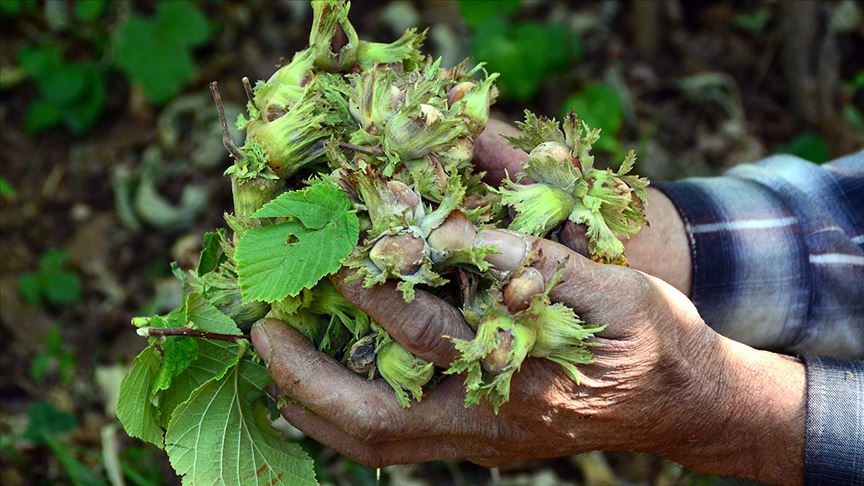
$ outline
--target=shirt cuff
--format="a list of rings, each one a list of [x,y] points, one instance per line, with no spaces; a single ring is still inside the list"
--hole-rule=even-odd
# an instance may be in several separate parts
[[[807,316],[810,293],[808,255],[797,220],[776,194],[754,181],[729,176],[708,178],[695,178],[655,185],[675,206],[683,220],[691,252],[692,276],[691,299],[706,322],[719,333],[752,346],[765,349],[785,349],[796,341]]]
[[[807,400],[804,472],[804,483],[815,485],[839,484],[848,485],[864,485],[864,362],[812,356],[804,356],[807,378]]]

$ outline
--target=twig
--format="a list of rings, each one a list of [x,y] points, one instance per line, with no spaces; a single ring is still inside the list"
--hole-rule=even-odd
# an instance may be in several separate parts
[[[138,329],[138,334],[145,337],[174,336],[184,336],[225,341],[230,342],[235,342],[246,338],[241,335],[237,335],[217,333],[195,330],[183,327],[175,328],[165,328],[143,327]]]
[[[364,147],[357,145],[343,142],[339,142],[339,146],[344,149],[350,150],[368,155],[375,156],[380,156],[384,154],[381,149]]]
[[[244,76],[241,80],[245,90],[248,101],[254,105],[254,96],[252,87],[248,77]]]
[[[245,158],[240,150],[234,143],[229,131],[226,117],[224,111],[223,105],[219,91],[217,81],[210,82],[210,87],[219,116],[222,129],[222,141],[224,146],[235,160],[242,160]]]

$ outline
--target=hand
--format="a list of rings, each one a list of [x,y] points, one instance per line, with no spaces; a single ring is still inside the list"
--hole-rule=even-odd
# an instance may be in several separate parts
[[[650,224],[628,239],[624,241],[625,253],[632,268],[659,277],[688,296],[691,285],[691,258],[688,241],[683,222],[673,204],[662,192],[649,187],[646,213]],[[516,128],[499,120],[490,119],[485,130],[475,141],[475,165],[487,172],[485,182],[497,186],[507,173],[512,177],[522,170],[521,164],[528,159],[524,151],[512,148],[503,136],[514,136],[520,134]],[[567,221],[562,226],[559,236],[560,243],[583,255],[587,255],[587,243],[584,226]]]
[[[311,437],[364,464],[374,466],[462,457],[489,466],[533,458],[547,458],[594,450],[642,451],[658,454],[704,472],[734,475],[771,482],[800,482],[803,445],[804,371],[798,361],[750,348],[721,337],[705,325],[687,298],[661,280],[627,268],[596,264],[548,240],[528,238],[539,259],[533,264],[549,279],[560,261],[566,261],[563,281],[551,294],[552,299],[572,307],[587,321],[608,324],[598,337],[594,364],[581,367],[582,381],[578,386],[553,363],[529,358],[513,379],[510,400],[496,417],[487,402],[465,410],[462,376],[449,376],[406,411],[398,406],[389,387],[380,379],[369,382],[313,348],[300,333],[278,321],[265,320],[253,326],[252,339],[257,351],[267,363],[279,391],[299,402],[281,409],[287,420]],[[457,310],[428,293],[418,291],[416,299],[407,305],[392,284],[367,289],[335,279],[336,285],[347,298],[370,315],[409,350],[445,368],[456,354],[444,336],[468,337],[471,333]],[[485,244],[495,243],[502,253],[491,257],[491,264],[503,269],[521,259],[525,237],[501,230],[484,233]]]

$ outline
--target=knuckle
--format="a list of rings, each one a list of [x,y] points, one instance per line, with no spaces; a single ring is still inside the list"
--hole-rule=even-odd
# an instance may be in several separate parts
[[[380,418],[364,410],[360,410],[352,417],[347,425],[346,430],[351,436],[365,443],[376,442],[382,439],[387,435],[387,431],[383,425],[384,421]]]
[[[442,323],[443,316],[438,315],[424,310],[411,316],[405,316],[407,319],[403,322],[410,322],[410,324],[403,327],[408,346],[418,354],[425,354],[427,355],[436,349],[442,339],[442,333],[443,327]]]

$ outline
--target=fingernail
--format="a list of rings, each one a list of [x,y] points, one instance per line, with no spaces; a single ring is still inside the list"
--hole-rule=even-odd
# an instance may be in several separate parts
[[[484,230],[479,232],[475,240],[474,246],[495,246],[498,252],[485,257],[485,260],[494,266],[497,270],[504,271],[512,271],[522,265],[526,257],[529,243],[526,239],[516,233],[504,230]]]
[[[269,337],[266,332],[265,327],[263,322],[259,321],[253,327],[251,333],[251,339],[254,347],[259,356],[261,357],[265,364],[265,365],[269,363],[271,350],[270,349],[270,344]]]

